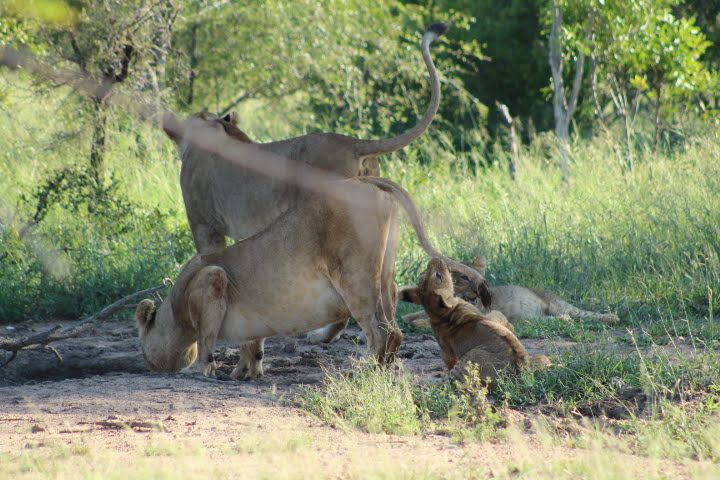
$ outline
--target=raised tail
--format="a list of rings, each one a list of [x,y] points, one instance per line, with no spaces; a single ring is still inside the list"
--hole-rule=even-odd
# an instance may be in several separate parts
[[[490,308],[491,304],[491,296],[488,285],[484,277],[477,272],[476,270],[439,253],[430,242],[428,238],[421,218],[416,206],[406,190],[402,188],[399,184],[383,178],[373,177],[355,177],[359,181],[374,185],[382,190],[392,194],[401,205],[407,214],[422,247],[429,256],[443,259],[451,271],[459,272],[467,276],[469,280],[473,283],[476,293],[486,308]]]
[[[430,103],[425,113],[421,119],[414,127],[395,137],[381,140],[360,140],[355,148],[358,156],[363,157],[388,153],[399,150],[412,142],[426,131],[436,114],[440,103],[440,84],[436,68],[430,55],[430,44],[444,33],[447,29],[447,25],[440,23],[435,23],[430,26],[422,37],[421,46],[422,55],[430,75],[431,91]]]

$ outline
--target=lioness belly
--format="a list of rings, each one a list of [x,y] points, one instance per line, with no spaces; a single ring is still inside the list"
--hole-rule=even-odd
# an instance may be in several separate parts
[[[220,333],[220,338],[238,342],[277,335],[298,335],[346,319],[350,316],[349,311],[342,298],[327,280],[323,278],[305,284],[301,288],[275,292],[275,297],[271,301],[261,302],[249,298],[240,300],[233,305],[229,305]]]

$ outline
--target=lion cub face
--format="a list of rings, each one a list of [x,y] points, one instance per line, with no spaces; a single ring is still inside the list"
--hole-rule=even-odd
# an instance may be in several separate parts
[[[441,317],[447,312],[457,305],[458,300],[455,296],[454,291],[453,278],[447,266],[443,260],[439,258],[432,258],[429,262],[425,271],[421,273],[421,277],[418,287],[403,290],[400,295],[403,300],[422,305],[429,314]]]
[[[136,309],[136,321],[138,326],[143,354],[150,370],[160,372],[177,372],[191,365],[197,357],[197,344],[193,338],[173,327],[175,323],[172,317],[172,310],[170,306],[170,302],[166,301],[157,309],[153,300],[145,299],[139,303]]]

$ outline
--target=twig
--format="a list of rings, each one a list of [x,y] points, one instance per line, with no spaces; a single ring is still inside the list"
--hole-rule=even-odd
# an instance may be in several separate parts
[[[100,311],[88,317],[75,326],[63,329],[58,325],[48,330],[31,335],[16,338],[4,337],[0,336],[0,350],[13,352],[10,357],[0,368],[4,367],[14,359],[19,351],[40,348],[50,351],[56,355],[62,363],[62,358],[57,350],[47,344],[80,336],[91,330],[95,325],[105,320],[120,310],[126,305],[138,297],[150,295],[166,287],[164,284],[139,291],[126,296],[107,306]]]

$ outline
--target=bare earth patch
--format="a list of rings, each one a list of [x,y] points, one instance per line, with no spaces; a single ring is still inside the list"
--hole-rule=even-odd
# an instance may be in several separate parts
[[[264,378],[249,382],[223,381],[178,375],[154,374],[146,371],[133,325],[127,321],[102,324],[92,336],[70,340],[56,345],[65,362],[61,364],[48,352],[24,352],[0,373],[0,478],[84,477],[125,478],[129,476],[218,477],[327,478],[489,478],[582,478],[587,468],[602,468],[611,473],[622,464],[621,475],[661,476],[669,473],[678,478],[691,478],[710,469],[713,465],[661,461],[615,453],[613,462],[607,462],[599,451],[560,447],[511,428],[505,441],[459,444],[441,435],[400,437],[329,428],[298,409],[284,406],[282,401],[300,385],[321,382],[324,367],[350,368],[351,358],[364,355],[359,328],[353,327],[329,347],[310,345],[301,338],[274,338],[267,341]],[[400,354],[404,366],[421,380],[433,381],[445,375],[438,347],[431,335],[419,333],[406,336]],[[238,353],[234,346],[222,345],[216,350],[223,374],[229,372]],[[545,341],[524,341],[535,354],[547,349]],[[24,324],[16,327],[21,332],[45,325]]]

